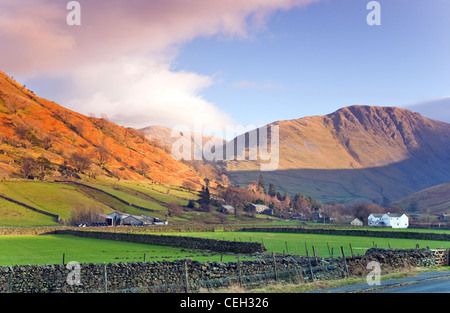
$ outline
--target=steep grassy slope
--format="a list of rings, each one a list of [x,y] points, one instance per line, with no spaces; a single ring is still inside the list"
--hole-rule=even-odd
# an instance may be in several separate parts
[[[13,181],[0,183],[0,195],[47,213],[58,215],[63,223],[67,223],[79,210],[91,210],[98,213],[106,214],[117,211],[135,215],[150,215],[163,219],[167,219],[169,203],[176,203],[183,205],[187,205],[189,199],[196,199],[198,195],[179,188],[166,186],[163,192],[158,191],[159,186],[143,182],[124,181],[119,183],[113,180],[103,179],[86,179],[81,182],[66,183],[29,181]],[[59,224],[56,219],[0,198],[0,227],[6,227],[21,226],[25,227],[34,226],[54,226]],[[193,216],[187,215],[183,221],[188,221]]]
[[[179,185],[188,180],[200,185],[202,181],[198,174],[190,167],[180,162],[175,161],[172,156],[155,142],[151,143],[145,139],[145,134],[134,129],[121,127],[110,122],[105,117],[101,118],[88,117],[66,109],[45,99],[41,98],[0,71],[0,178],[28,175],[23,170],[24,159],[28,157],[41,158],[40,166],[48,160],[52,169],[45,168],[53,176],[57,170],[63,176],[67,174],[64,169],[76,168],[90,175],[103,175],[122,179],[139,180],[149,180],[166,184]],[[81,169],[73,156],[75,152],[89,158],[94,164],[87,169]],[[34,177],[41,174],[45,171],[41,169],[33,172]]]

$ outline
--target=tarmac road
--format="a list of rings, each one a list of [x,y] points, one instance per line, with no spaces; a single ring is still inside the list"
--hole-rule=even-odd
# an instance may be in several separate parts
[[[417,276],[398,279],[385,280],[381,281],[381,286],[370,286],[366,283],[321,290],[312,291],[309,293],[354,293],[358,292],[371,293],[450,293],[450,271],[443,271],[441,272],[422,272]]]
[[[445,278],[438,278],[421,281],[399,286],[384,289],[379,291],[374,291],[377,293],[450,293],[450,276]]]

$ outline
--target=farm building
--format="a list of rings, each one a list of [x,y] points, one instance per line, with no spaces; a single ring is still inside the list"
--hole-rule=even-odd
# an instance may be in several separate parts
[[[397,213],[388,213],[384,214],[370,214],[368,218],[368,225],[371,226],[382,226],[396,228],[408,228],[409,224],[409,219],[405,214]]]
[[[344,225],[359,226],[363,226],[363,222],[360,219],[349,216],[345,216],[341,222],[340,224]]]
[[[350,223],[350,225],[355,226],[363,226],[363,222],[359,219],[358,218],[354,218]]]
[[[221,205],[217,210],[218,212],[231,215],[235,214],[235,210],[233,206],[229,205]]]
[[[106,216],[106,223],[110,226],[120,226],[118,225],[127,226],[140,226],[163,225],[167,225],[167,221],[161,220],[157,218],[150,216],[145,215],[137,216],[132,215],[125,213],[118,212],[114,212]]]
[[[271,210],[268,206],[264,205],[256,204],[250,204],[248,208],[247,208],[249,212],[253,212],[257,214],[266,214],[271,215],[273,210]]]

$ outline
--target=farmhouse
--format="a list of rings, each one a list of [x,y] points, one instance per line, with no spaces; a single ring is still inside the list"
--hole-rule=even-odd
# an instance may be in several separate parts
[[[384,214],[370,214],[368,218],[368,225],[371,226],[382,226],[396,228],[408,228],[409,224],[409,219],[405,214],[391,213],[388,213]]]
[[[235,210],[233,206],[229,205],[221,205],[217,210],[218,212],[231,215],[235,214]]]

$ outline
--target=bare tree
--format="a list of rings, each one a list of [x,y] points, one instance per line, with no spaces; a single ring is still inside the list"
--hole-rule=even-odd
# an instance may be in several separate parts
[[[39,166],[35,159],[31,157],[26,157],[21,161],[20,174],[25,178],[34,178],[34,176],[38,173],[39,167]]]
[[[147,177],[147,175],[150,169],[150,167],[143,159],[139,160],[138,165],[136,167],[137,172],[142,176]]]
[[[79,152],[75,152],[71,154],[69,161],[76,169],[78,172],[82,172],[86,170],[91,166],[92,162],[91,158],[85,154]]]
[[[191,192],[196,189],[196,185],[191,181],[188,180],[183,182],[182,187],[186,189],[190,192]]]
[[[99,166],[102,167],[111,159],[111,156],[109,151],[105,145],[102,145],[97,148],[95,153],[97,157],[98,163]]]
[[[181,216],[183,211],[183,209],[179,204],[175,202],[172,202],[167,205],[168,211],[168,216],[170,217],[177,216]]]

